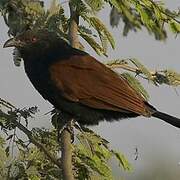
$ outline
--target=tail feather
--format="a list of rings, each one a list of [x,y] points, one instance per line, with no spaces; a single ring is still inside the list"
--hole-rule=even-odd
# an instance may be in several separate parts
[[[162,112],[156,111],[151,115],[154,117],[156,117],[174,126],[180,128],[180,119],[175,117]]]

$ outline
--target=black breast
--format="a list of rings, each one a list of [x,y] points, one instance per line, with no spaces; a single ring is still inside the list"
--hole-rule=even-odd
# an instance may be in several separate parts
[[[68,59],[70,55],[69,50],[63,49],[61,47],[57,48],[49,49],[49,50],[42,53],[41,52],[32,54],[34,53],[27,54],[23,57],[24,61],[24,63],[25,71],[28,77],[35,88],[43,97],[43,98],[47,100],[51,103],[56,107],[59,107],[59,101],[57,105],[57,99],[61,99],[61,93],[60,89],[57,89],[51,79],[50,72],[49,70],[52,64],[63,59]],[[67,47],[71,48],[70,46]]]

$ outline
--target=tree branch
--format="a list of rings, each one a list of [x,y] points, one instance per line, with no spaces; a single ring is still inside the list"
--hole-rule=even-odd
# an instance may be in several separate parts
[[[32,132],[27,129],[27,128],[17,121],[16,120],[12,120],[12,121],[16,127],[17,127],[23,132],[26,134],[30,141],[31,142],[38,148],[42,151],[44,152],[44,153],[52,163],[56,164],[59,168],[63,168],[61,167],[61,163],[48,151],[44,145],[39,142],[33,137]]]
[[[20,130],[26,134],[30,141],[32,143],[38,148],[42,151],[43,151],[46,156],[47,156],[49,160],[55,164],[60,168],[61,168],[61,163],[50,153],[49,152],[44,145],[38,142],[33,136],[31,131],[30,131],[18,121],[12,118],[10,119],[13,124]],[[9,109],[10,109],[11,112],[14,108],[14,110],[18,110],[15,106],[8,102],[0,98],[0,104],[1,104],[5,107]],[[9,115],[0,110],[0,116],[5,117],[7,117],[7,119]]]
[[[63,174],[63,179],[66,180],[74,180],[72,168],[72,155],[71,138],[71,133],[66,129],[64,129],[61,135],[61,145],[62,147],[61,152],[62,150],[61,158]],[[68,126],[72,126],[70,125],[68,124]]]
[[[71,46],[75,48],[79,48],[79,45],[78,32],[79,16],[76,11],[76,9],[73,5],[71,0],[69,3],[70,13],[70,19],[69,34],[69,39]]]
[[[63,130],[61,136],[62,150],[61,148],[62,154],[61,159],[62,163],[63,179],[66,180],[74,180],[74,178],[72,168],[72,155],[71,138],[71,133],[66,129],[72,129],[72,124],[70,123],[68,123],[68,127]],[[68,37],[69,35],[69,41],[72,47],[77,48],[79,48],[78,29],[79,17],[76,11],[76,7],[74,5],[73,7],[72,1],[69,2],[70,14],[70,19],[69,32]]]

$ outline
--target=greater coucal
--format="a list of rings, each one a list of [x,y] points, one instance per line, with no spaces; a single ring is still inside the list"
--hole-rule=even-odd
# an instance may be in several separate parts
[[[158,111],[143,98],[126,80],[85,52],[72,47],[66,42],[59,37],[56,33],[45,30],[29,30],[13,38],[9,39],[4,45],[4,47],[16,47],[19,51],[24,61],[25,71],[30,80],[34,86],[41,95],[58,109],[64,113],[70,118],[75,118],[81,125],[94,125],[105,119],[106,121],[118,120],[122,118],[136,117],[140,115],[147,117],[153,116],[161,119],[176,127],[180,127],[180,119]]]

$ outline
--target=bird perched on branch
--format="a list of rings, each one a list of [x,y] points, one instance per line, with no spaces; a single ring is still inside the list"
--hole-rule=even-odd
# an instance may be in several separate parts
[[[19,51],[24,61],[25,70],[27,75],[34,86],[41,95],[58,109],[67,115],[68,118],[75,118],[81,125],[94,125],[105,119],[106,121],[118,120],[123,118],[136,117],[141,115],[147,117],[157,117],[174,126],[180,127],[180,119],[158,111],[151,105],[137,92],[130,85],[126,80],[85,52],[71,47],[68,43],[63,40],[55,33],[44,30],[29,30],[14,38],[7,40],[3,47],[16,47]]]

